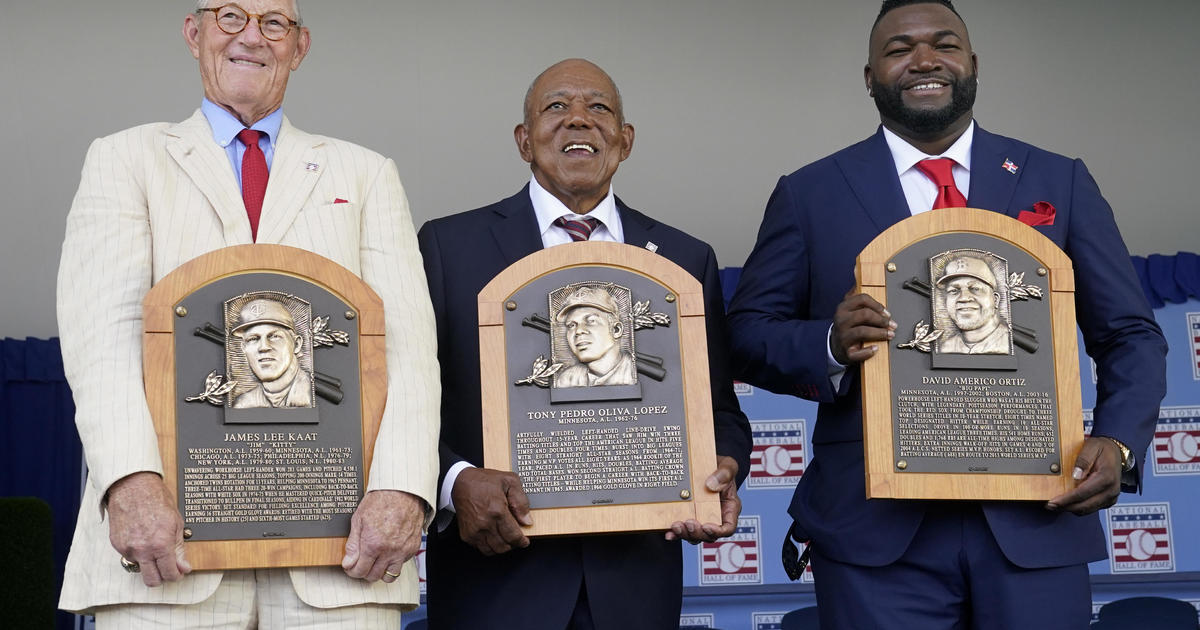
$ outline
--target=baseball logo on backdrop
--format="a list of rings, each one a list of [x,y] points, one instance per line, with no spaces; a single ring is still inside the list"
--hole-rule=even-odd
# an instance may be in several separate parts
[[[414,558],[418,572],[419,584],[419,592],[424,595],[427,591],[427,574],[426,561],[427,535],[422,535],[420,546],[418,551]]]
[[[701,543],[699,585],[762,584],[762,571],[760,563],[760,516],[740,516],[735,532],[731,537],[714,542]]]
[[[1190,359],[1194,380],[1200,380],[1200,312],[1196,313],[1187,313],[1189,347],[1191,348]]]
[[[1083,409],[1084,436],[1090,436],[1092,432],[1094,424],[1094,414],[1092,409]]]
[[[751,423],[753,438],[750,472],[746,484],[747,488],[792,487],[798,482],[806,466],[805,445],[806,425],[804,419]]]
[[[1107,509],[1107,515],[1110,545],[1110,565],[1112,573],[1144,573],[1173,572],[1175,568],[1170,522],[1169,504],[1164,502],[1121,505],[1117,505]]]
[[[715,623],[715,618],[713,613],[690,613],[680,615],[679,630],[704,629],[711,629]]]
[[[752,630],[783,630],[782,620],[786,612],[752,612]]]
[[[1172,475],[1191,475],[1200,473],[1200,407],[1162,407],[1160,411],[1153,441],[1154,473],[1157,476]]]

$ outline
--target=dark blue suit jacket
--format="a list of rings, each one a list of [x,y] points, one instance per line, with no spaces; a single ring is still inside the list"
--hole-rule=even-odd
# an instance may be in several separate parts
[[[585,576],[592,615],[598,628],[665,628],[677,626],[682,594],[680,543],[664,541],[662,533],[533,539],[527,548],[492,557],[483,556],[460,539],[455,521],[443,531],[428,536],[428,607],[431,628],[520,628],[561,630],[566,627]],[[418,233],[436,317],[443,392],[439,483],[453,463],[465,460],[475,465],[483,465],[477,306],[477,293],[501,270],[543,247],[527,186],[515,195],[490,206],[427,222]],[[727,331],[715,256],[709,245],[625,206],[617,200],[626,243],[641,246],[651,241],[658,245],[657,253],[678,264],[702,282],[704,289],[717,454],[735,457],[739,466],[739,484],[749,471],[750,427],[735,398],[729,368]]]
[[[781,178],[769,202],[754,249],[745,266],[730,309],[736,377],[773,391],[820,401],[813,440],[814,458],[798,485],[789,510],[798,525],[830,558],[875,567],[894,562],[910,544],[926,508],[919,501],[865,500],[860,395],[856,369],[846,372],[841,393],[832,391],[827,366],[828,333],[837,304],[854,285],[855,256],[882,231],[910,215],[888,146],[880,129],[874,136]],[[1083,163],[975,127],[968,205],[1013,216],[1043,200],[1058,209],[1053,225],[1036,228],[1069,255],[1075,267],[1077,316],[1087,351],[1097,364],[1098,390],[1093,434],[1117,438],[1142,458],[1150,441],[1165,387],[1165,341],[1148,307],[1109,207]],[[1012,563],[1029,568],[1076,564],[1105,558],[1105,539],[1098,518],[1048,512],[1040,502],[986,502],[982,507],[997,542]],[[1015,174],[1001,167],[1007,159],[1019,166]]]

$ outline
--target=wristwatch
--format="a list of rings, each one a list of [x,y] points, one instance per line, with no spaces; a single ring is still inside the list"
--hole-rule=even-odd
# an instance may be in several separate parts
[[[1136,459],[1130,448],[1120,441],[1112,437],[1104,436],[1104,437],[1116,445],[1120,452],[1121,456],[1122,472],[1128,472],[1132,470],[1136,462]]]

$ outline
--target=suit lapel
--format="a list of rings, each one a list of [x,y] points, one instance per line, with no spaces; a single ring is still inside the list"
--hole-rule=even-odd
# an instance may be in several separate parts
[[[621,221],[624,243],[638,247],[645,247],[652,242],[652,235],[653,229],[656,225],[655,221],[649,217],[628,207],[618,198],[616,202]],[[660,249],[663,243],[655,243]],[[663,253],[656,248],[656,253]]]
[[[169,137],[166,143],[167,151],[195,186],[207,200],[221,220],[227,245],[251,243],[250,226],[243,201],[227,154],[213,139],[211,129],[204,115],[198,110],[189,119],[168,128],[166,132]]]
[[[509,265],[543,247],[527,185],[519,193],[504,200],[495,211],[497,220],[493,224],[491,230],[499,249]]]
[[[875,135],[843,151],[834,158],[857,199],[881,233],[897,222],[911,216],[887,143],[880,128]]]
[[[281,241],[308,200],[323,170],[330,167],[325,161],[324,140],[294,128],[285,116],[282,123],[273,158],[260,223],[258,242],[276,243]],[[354,200],[358,204],[364,200]]]
[[[1003,213],[1015,218],[1021,209],[1010,206],[1018,182],[1023,173],[1020,169],[1027,162],[1028,150],[1002,137],[985,131],[976,125],[975,136],[972,143],[970,192],[968,198],[968,206]],[[1017,173],[1011,173],[1004,168],[1006,161],[1011,161],[1017,168]]]

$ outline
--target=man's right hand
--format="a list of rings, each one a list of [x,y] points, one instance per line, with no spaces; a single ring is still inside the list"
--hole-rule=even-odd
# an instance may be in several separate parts
[[[897,325],[885,308],[869,295],[850,292],[836,308],[829,340],[831,355],[842,365],[862,362],[874,355],[878,349],[872,342],[887,341],[894,337]]]
[[[528,546],[530,541],[521,529],[521,525],[532,525],[529,502],[515,473],[472,467],[463,469],[459,474],[452,490],[452,499],[457,518],[460,537],[483,554],[489,556]]]
[[[119,554],[140,566],[140,574],[145,585],[151,587],[159,586],[165,581],[177,581],[192,570],[184,555],[183,538],[183,521],[161,477],[152,472],[138,472],[120,479],[110,487],[107,497],[107,507],[110,531],[110,542]]]

